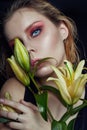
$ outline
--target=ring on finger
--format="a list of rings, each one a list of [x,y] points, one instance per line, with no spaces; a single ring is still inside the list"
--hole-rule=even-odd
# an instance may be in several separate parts
[[[20,114],[17,114],[17,116],[16,121],[19,122],[20,122]]]

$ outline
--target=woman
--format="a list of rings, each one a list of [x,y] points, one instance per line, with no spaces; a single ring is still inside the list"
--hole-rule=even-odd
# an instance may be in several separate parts
[[[75,24],[71,19],[67,17],[62,13],[47,2],[44,0],[18,0],[16,1],[15,1],[9,12],[6,16],[6,18],[4,21],[4,33],[8,41],[9,46],[13,49],[14,44],[13,40],[17,37],[21,40],[30,54],[31,64],[32,69],[35,65],[35,63],[41,59],[48,57],[53,57],[55,59],[50,62],[46,62],[40,66],[39,66],[35,76],[37,77],[37,80],[38,84],[43,85],[45,84],[50,85],[56,87],[54,83],[52,82],[46,82],[47,77],[51,76],[55,76],[52,70],[49,66],[50,66],[50,63],[56,66],[63,66],[63,63],[66,58],[74,64],[78,62],[79,61],[79,57],[77,51],[75,41],[77,33]],[[0,102],[1,103],[8,105],[15,108],[20,111],[21,111],[22,114],[15,113],[2,111],[1,110],[0,115],[11,119],[15,120],[14,122],[10,122],[7,124],[1,124],[0,129],[3,130],[9,130],[13,129],[24,130],[51,130],[51,125],[49,119],[47,122],[43,120],[37,108],[34,104],[36,102],[32,101],[28,96],[28,100],[26,96],[28,92],[24,86],[14,77],[13,77],[6,81],[6,83],[2,86],[0,97],[1,97]],[[50,93],[49,94],[48,105],[53,115],[56,120],[59,120],[63,114],[66,110],[66,108],[62,105],[60,101],[57,100],[55,96]],[[9,91],[9,92],[12,96],[13,101],[5,100],[3,99],[5,91]],[[27,100],[31,102],[31,103],[24,102],[27,101]],[[20,122],[15,122],[17,120]],[[83,96],[84,98],[84,93]],[[77,127],[76,130],[78,129]],[[81,129],[84,130],[86,129]]]

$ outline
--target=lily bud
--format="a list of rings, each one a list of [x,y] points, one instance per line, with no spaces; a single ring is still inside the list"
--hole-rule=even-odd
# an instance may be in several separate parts
[[[11,58],[9,58],[7,59],[14,73],[18,80],[24,84],[26,86],[28,86],[30,84],[30,80],[27,74],[27,73],[24,72],[24,71],[17,63],[14,56],[12,54]]]
[[[17,37],[15,40],[14,51],[14,55],[17,61],[22,68],[27,72],[29,72],[30,68],[30,61],[28,52],[25,47],[22,43]]]

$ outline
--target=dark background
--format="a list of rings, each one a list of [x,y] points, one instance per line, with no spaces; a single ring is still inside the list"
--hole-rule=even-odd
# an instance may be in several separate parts
[[[72,18],[76,23],[78,31],[79,39],[80,43],[79,41],[78,46],[84,50],[85,48],[85,52],[87,56],[87,51],[86,53],[87,47],[87,0],[47,0],[50,2],[55,6],[65,13],[65,15],[66,15]],[[5,13],[7,8],[8,8],[13,1],[14,0],[0,0],[0,14],[4,13],[3,12]]]

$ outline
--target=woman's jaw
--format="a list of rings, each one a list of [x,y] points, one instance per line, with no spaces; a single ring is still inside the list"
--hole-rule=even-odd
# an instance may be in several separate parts
[[[53,75],[53,71],[51,67],[52,66],[58,67],[59,66],[63,66],[64,65],[64,61],[66,58],[66,56],[65,56],[60,60],[62,61],[59,61],[55,59],[48,59],[47,61],[43,61],[43,62],[37,65],[37,68],[35,73],[35,77],[40,78],[46,78]],[[31,66],[31,70],[33,71],[35,66]],[[38,63],[38,62],[37,61],[37,63]],[[33,65],[34,65],[34,64],[33,63]]]

